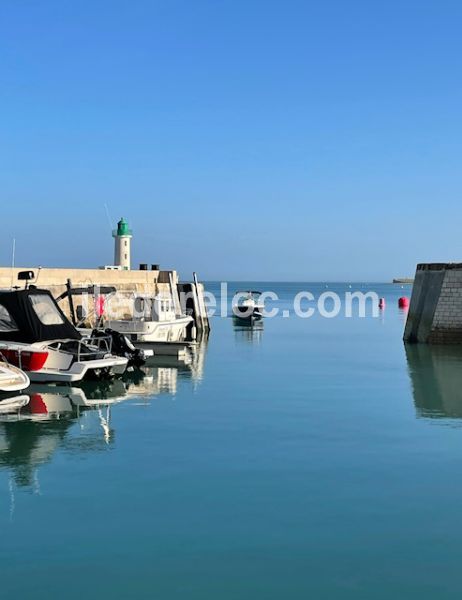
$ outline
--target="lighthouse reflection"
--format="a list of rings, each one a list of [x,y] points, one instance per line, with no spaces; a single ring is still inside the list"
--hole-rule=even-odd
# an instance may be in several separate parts
[[[409,373],[411,380],[415,405],[418,416],[426,418],[443,418],[462,419],[462,348],[451,346],[433,346],[425,344],[415,344],[405,346]]]
[[[0,469],[10,474],[10,490],[17,488],[39,489],[39,468],[52,460],[58,451],[82,455],[108,450],[116,441],[116,430],[113,424],[113,417],[118,405],[141,397],[146,404],[159,395],[176,395],[179,385],[198,385],[203,378],[207,345],[202,344],[195,348],[188,361],[166,356],[153,359],[143,368],[130,370],[120,379],[109,381],[87,381],[75,386],[33,384],[28,388],[26,396],[17,397],[17,401],[8,405],[0,403]]]

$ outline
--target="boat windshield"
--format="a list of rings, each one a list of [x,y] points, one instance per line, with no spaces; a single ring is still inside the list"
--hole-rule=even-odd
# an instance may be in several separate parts
[[[5,332],[18,331],[17,325],[13,318],[9,312],[4,306],[0,304],[0,332]]]
[[[42,324],[47,325],[59,325],[64,323],[60,313],[53,301],[51,297],[41,294],[31,294],[29,297],[33,310]]]
[[[262,295],[262,292],[258,291],[248,290],[240,290],[242,291],[238,291],[234,294],[237,296],[238,295],[242,297],[248,296],[246,297],[248,298],[257,298]]]

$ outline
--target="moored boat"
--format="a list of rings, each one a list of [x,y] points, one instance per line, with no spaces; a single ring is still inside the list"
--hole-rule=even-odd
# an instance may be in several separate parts
[[[237,303],[233,303],[233,314],[237,319],[249,321],[254,321],[261,320],[264,315],[264,303],[260,301],[261,292],[252,290],[248,290],[244,291],[238,291],[235,295],[238,299]]]
[[[128,302],[128,312],[131,318],[112,318],[105,309],[105,305],[109,304],[108,300],[117,290],[113,287],[104,286],[97,288],[93,286],[74,288],[69,282],[68,289],[57,298],[57,303],[67,298],[69,302],[69,309],[73,323],[84,338],[108,337],[112,339],[112,353],[127,357],[130,365],[140,366],[153,355],[170,355],[177,356],[185,354],[191,343],[187,341],[188,331],[194,323],[193,317],[181,313],[181,308],[174,305],[173,294],[163,293],[156,296],[136,294]],[[73,297],[80,294],[92,295],[96,307],[93,324],[86,310],[81,310],[80,316],[74,308]]]
[[[127,358],[112,355],[106,340],[84,339],[63,313],[50,293],[46,290],[31,287],[20,290],[0,291],[0,353],[10,364],[19,368],[26,372],[32,382],[72,382],[79,381],[86,377],[110,377],[123,374],[128,363]]]
[[[145,348],[153,344],[175,344],[184,342],[187,328],[194,320],[191,316],[177,314],[173,300],[170,295],[159,295],[154,297],[144,296],[138,296],[135,301],[135,308],[132,319],[107,320],[104,325],[126,336],[138,348]]]
[[[5,395],[11,395],[12,393],[24,391],[30,384],[30,380],[27,374],[19,368],[8,363],[5,359],[1,360],[1,354],[0,357],[0,399]]]

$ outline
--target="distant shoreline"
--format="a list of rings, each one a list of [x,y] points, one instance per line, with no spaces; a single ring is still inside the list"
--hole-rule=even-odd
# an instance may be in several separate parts
[[[308,280],[303,281],[275,280],[262,280],[256,279],[252,280],[246,279],[247,280],[228,279],[222,280],[210,279],[204,279],[202,283],[211,284],[218,284],[222,283],[248,285],[261,284],[267,285],[270,284],[288,284],[297,285],[301,284],[306,285],[362,285],[360,286],[379,285],[408,284],[412,285],[414,282],[414,278],[401,278],[384,281],[353,281],[317,280],[310,281]]]

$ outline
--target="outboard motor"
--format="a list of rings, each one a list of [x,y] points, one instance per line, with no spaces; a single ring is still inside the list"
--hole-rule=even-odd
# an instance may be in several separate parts
[[[112,354],[124,357],[128,359],[128,366],[136,366],[138,367],[144,365],[147,357],[144,351],[136,348],[128,338],[127,336],[110,328],[106,328],[105,330],[94,329],[92,333],[92,338],[110,338],[112,343],[111,350]]]

